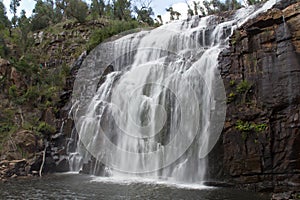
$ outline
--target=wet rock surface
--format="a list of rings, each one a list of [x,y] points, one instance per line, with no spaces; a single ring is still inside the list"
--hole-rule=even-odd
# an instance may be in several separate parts
[[[295,191],[293,192],[286,192],[273,194],[271,199],[274,200],[285,200],[298,199],[300,198],[300,194],[299,192],[295,192]]]
[[[243,187],[258,191],[265,191],[280,192],[294,190],[300,190],[300,130],[300,123],[299,119],[300,109],[300,3],[295,3],[289,6],[281,4],[265,13],[249,21],[238,30],[236,30],[231,38],[230,48],[220,54],[220,69],[227,92],[227,115],[223,133],[218,144],[211,154],[209,161],[217,165],[209,172],[220,178],[232,182]]]

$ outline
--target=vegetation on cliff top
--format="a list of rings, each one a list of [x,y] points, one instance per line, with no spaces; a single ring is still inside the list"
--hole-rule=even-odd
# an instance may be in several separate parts
[[[10,21],[6,15],[6,9],[1,1],[0,4],[0,80],[1,84],[0,93],[0,150],[4,140],[10,135],[15,132],[23,129],[30,130],[43,137],[56,132],[55,121],[48,120],[45,113],[50,112],[54,118],[59,116],[59,107],[60,95],[65,89],[67,79],[70,73],[70,66],[83,51],[92,49],[99,43],[108,38],[121,32],[139,27],[152,26],[158,26],[151,17],[153,14],[150,4],[145,6],[146,1],[140,1],[134,8],[135,16],[133,12],[131,1],[125,0],[117,0],[110,3],[106,3],[102,0],[93,0],[89,7],[85,1],[79,0],[37,0],[32,16],[27,18],[24,9],[18,17],[16,12],[19,5],[20,0],[12,0],[10,7],[13,17]]]

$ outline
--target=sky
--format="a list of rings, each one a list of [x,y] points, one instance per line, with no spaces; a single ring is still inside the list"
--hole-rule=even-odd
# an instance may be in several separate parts
[[[18,9],[18,13],[20,13],[23,8],[26,12],[26,15],[29,16],[31,16],[33,8],[34,8],[35,2],[34,0],[21,0],[20,3],[20,7]],[[2,1],[4,4],[6,8],[7,15],[9,18],[13,18],[11,17],[13,16],[9,9],[10,1],[11,0],[2,0]]]
[[[152,2],[152,6],[155,11],[156,16],[158,14],[162,14],[166,12],[165,9],[168,8],[174,4],[179,3],[185,3],[185,0],[153,0]]]
[[[152,0],[152,4],[151,5],[154,11],[155,15],[156,16],[161,14],[164,21],[169,21],[169,15],[165,10],[165,9],[171,7],[169,6],[173,6],[173,9],[181,13],[183,17],[186,17],[187,8],[186,1],[184,0]],[[28,17],[32,15],[32,11],[36,2],[33,0],[21,0],[20,5],[18,9],[18,13],[20,13],[23,9],[25,10]],[[9,10],[10,0],[1,0],[0,1],[4,1],[3,2],[6,8],[8,18],[12,18],[12,14]],[[86,1],[89,2],[89,0]],[[187,0],[190,1],[192,0]]]
[[[192,1],[198,1],[202,2],[204,0],[152,0],[152,2],[151,6],[153,9],[155,14],[154,19],[157,15],[161,15],[164,23],[169,21],[170,17],[169,13],[167,13],[165,9],[170,7],[171,6],[172,6],[174,11],[178,11],[181,15],[180,18],[187,18],[187,13],[188,7],[186,2],[188,2],[188,4],[193,5]],[[35,1],[33,0],[21,0],[20,2],[20,6],[18,9],[18,13],[20,13],[23,8],[26,12],[27,17],[31,16],[35,5]],[[12,14],[9,10],[10,0],[0,0],[1,1],[3,2],[6,8],[7,14],[7,16],[11,19],[13,15]],[[84,0],[89,3],[92,1],[90,0]],[[243,0],[239,0],[240,2]]]

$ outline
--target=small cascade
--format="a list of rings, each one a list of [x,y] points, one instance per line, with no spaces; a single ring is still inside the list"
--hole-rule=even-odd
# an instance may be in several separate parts
[[[68,161],[69,160],[70,171],[74,172],[78,172],[81,168],[83,163],[82,157],[78,151],[77,146],[78,142],[78,138],[76,129],[75,126],[72,130],[71,135],[71,137],[69,141],[68,142],[67,147],[67,151],[69,155]]]
[[[195,17],[189,20],[175,21],[155,29],[143,31],[124,36],[119,39],[101,44],[87,57],[78,73],[74,86],[72,111],[76,129],[72,133],[72,139],[69,146],[71,171],[85,170],[96,175],[121,177],[132,176],[155,179],[165,179],[178,182],[199,183],[204,180],[207,166],[206,157],[217,141],[222,130],[226,112],[226,99],[224,86],[218,70],[218,55],[228,44],[229,37],[236,28],[252,17],[272,7],[276,1],[271,0],[255,11],[253,6],[239,10],[236,14],[226,21],[217,16]],[[111,73],[106,73],[109,65]]]
[[[290,36],[289,32],[288,34],[288,29],[287,24],[285,18],[285,17],[286,16],[282,15],[283,26],[284,32],[283,30],[284,34],[284,38],[286,38]]]

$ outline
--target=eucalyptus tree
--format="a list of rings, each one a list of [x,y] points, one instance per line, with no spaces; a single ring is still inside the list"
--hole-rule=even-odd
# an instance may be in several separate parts
[[[14,27],[16,27],[17,23],[17,10],[20,5],[20,1],[22,0],[11,0],[10,5],[10,10],[13,15],[12,20],[11,20]]]
[[[82,23],[85,22],[86,19],[88,15],[88,6],[86,2],[82,0],[68,0],[68,5],[65,9],[66,15],[69,17],[75,18],[78,22]]]
[[[0,3],[0,30],[4,30],[2,29],[7,28],[10,26],[10,22],[6,14],[7,14],[6,11],[4,4],[1,1]]]
[[[137,0],[139,1],[135,1],[134,11],[137,15],[137,20],[141,22],[145,23],[151,26],[154,25],[154,21],[152,17],[150,17],[154,15],[154,14],[153,10],[151,6],[152,0]]]
[[[105,10],[106,6],[104,0],[92,0],[90,9],[91,13],[94,18],[101,17],[105,15]]]
[[[35,6],[33,10],[32,21],[32,30],[34,31],[42,29],[47,27],[51,24],[53,19],[54,19],[54,14],[53,5],[54,7],[53,1],[50,1],[36,0],[36,2]]]
[[[18,19],[18,26],[21,34],[20,35],[20,46],[23,52],[24,53],[25,53],[27,49],[29,44],[29,40],[28,35],[32,28],[31,27],[32,25],[29,18],[27,18],[25,10],[22,10],[21,13],[20,17]]]
[[[113,9],[113,15],[115,19],[122,20],[130,20],[132,19],[131,12],[131,0],[113,0],[113,5],[112,3]]]
[[[4,57],[6,56],[8,51],[6,45],[4,37],[4,30],[7,28],[11,29],[10,28],[10,22],[7,17],[6,14],[6,12],[4,4],[1,1],[0,4],[0,57]]]

